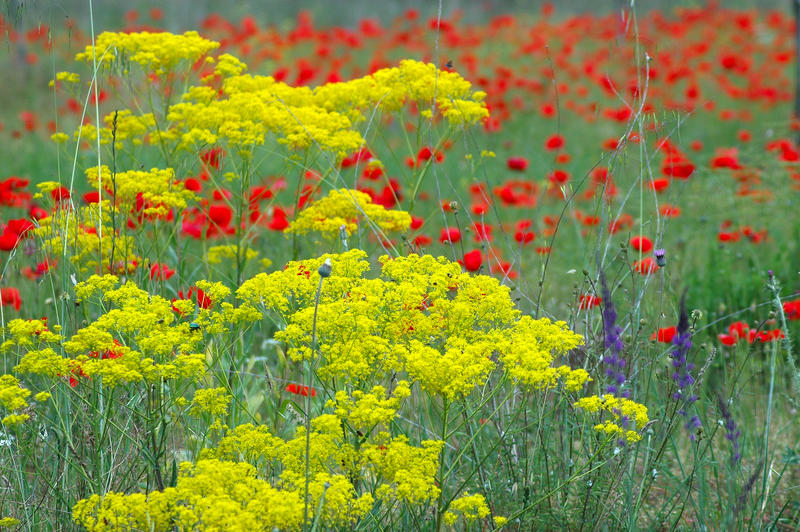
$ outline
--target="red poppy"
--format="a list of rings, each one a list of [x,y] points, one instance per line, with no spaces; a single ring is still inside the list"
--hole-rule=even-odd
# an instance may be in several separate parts
[[[602,302],[602,298],[594,295],[588,294],[584,294],[579,296],[579,309],[588,309],[593,308],[599,306]]]
[[[468,252],[464,254],[463,264],[466,270],[472,272],[478,271],[481,267],[483,262],[483,256],[481,250],[476,249]]]
[[[221,160],[224,155],[224,151],[219,147],[215,147],[200,153],[200,159],[208,166],[214,169],[220,169]]]
[[[527,244],[531,242],[535,239],[535,233],[531,231],[520,230],[516,231],[514,237],[515,241],[521,244]]]
[[[493,240],[492,231],[492,226],[481,222],[473,222],[474,239],[476,242],[487,241],[491,242]]]
[[[782,306],[787,319],[791,320],[795,320],[800,319],[800,299],[796,300],[784,302]]]
[[[724,334],[718,334],[718,338],[722,344],[727,346],[731,346],[736,344],[738,340],[736,337],[730,335]]]
[[[569,181],[570,177],[569,173],[565,171],[560,169],[556,169],[548,175],[548,180],[555,185],[560,186],[565,184]]]
[[[663,178],[659,178],[653,180],[648,183],[648,186],[653,190],[657,192],[661,192],[667,189],[670,183],[669,179]]]
[[[83,199],[86,204],[95,204],[100,202],[100,195],[99,191],[91,191],[83,194]]]
[[[643,253],[647,253],[652,250],[653,246],[652,242],[649,238],[642,236],[635,236],[631,238],[630,243],[631,247],[635,250]]]
[[[454,227],[446,228],[444,230],[443,228],[439,239],[440,243],[458,243],[461,239],[461,234],[459,229]]]
[[[659,210],[661,215],[665,217],[680,217],[681,211],[679,207],[668,204],[662,204]]]
[[[426,161],[432,158],[437,163],[441,163],[444,159],[444,155],[441,151],[437,150],[434,152],[429,146],[424,146],[417,154],[416,162],[419,167],[422,161]]]
[[[738,160],[738,149],[734,148],[728,149],[719,149],[716,156],[711,159],[710,164],[712,168],[723,168],[738,169],[742,168]]]
[[[192,300],[194,295],[196,298],[196,303],[200,308],[207,309],[212,306],[213,302],[202,290],[196,287],[191,287],[185,295],[182,290],[178,291],[178,298],[172,299],[173,305],[172,310],[180,315],[182,313],[174,306],[174,302],[179,299]]]
[[[679,179],[686,179],[694,173],[696,167],[689,161],[679,156],[677,157],[670,157],[665,160],[662,166],[662,172],[664,175]]]
[[[509,157],[507,161],[507,166],[510,170],[519,171],[525,171],[528,167],[529,163],[527,159],[523,157]]]
[[[289,222],[286,218],[286,214],[284,210],[279,207],[275,207],[272,212],[272,218],[267,225],[268,228],[274,231],[283,231],[289,226]]]
[[[545,142],[545,148],[548,150],[557,150],[563,147],[565,143],[564,138],[560,135],[551,135]]]
[[[54,189],[50,192],[52,199],[57,202],[60,201],[65,201],[70,199],[70,193],[68,188],[61,186]]]
[[[188,178],[184,180],[184,189],[194,192],[202,192],[202,184],[199,179],[193,178]]]
[[[289,383],[285,388],[287,392],[297,395],[308,397],[310,392],[311,397],[315,397],[317,394],[316,390],[307,386],[294,383]]]
[[[648,275],[653,273],[659,269],[659,268],[655,261],[652,257],[646,257],[639,261],[635,261],[634,266],[635,270],[642,275]]]
[[[354,166],[360,162],[367,161],[373,158],[372,152],[365,147],[364,147],[351,154],[344,158],[340,164],[341,168],[348,168]]]
[[[736,242],[740,240],[741,235],[739,231],[722,231],[718,232],[718,236],[717,237],[719,242]]]
[[[664,328],[660,328],[655,332],[651,335],[650,340],[655,340],[662,343],[671,343],[674,337],[677,333],[677,327],[675,326]]]
[[[223,204],[214,204],[209,207],[209,218],[215,225],[221,228],[229,227],[233,217],[233,210],[229,205]]]
[[[427,235],[417,235],[412,241],[415,246],[420,247],[425,247],[431,245],[433,241],[432,238]]]
[[[0,290],[0,300],[3,306],[13,306],[18,312],[20,309],[22,301],[20,294],[17,288],[11,287],[2,287]]]
[[[168,280],[177,272],[173,269],[169,268],[169,266],[165,264],[160,264],[156,263],[151,266],[150,273],[150,280]]]

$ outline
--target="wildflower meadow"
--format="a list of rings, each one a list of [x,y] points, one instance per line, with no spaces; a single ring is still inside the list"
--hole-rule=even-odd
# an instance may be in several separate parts
[[[164,531],[461,530],[800,530],[800,122],[794,105],[798,75],[795,19],[790,7],[736,2],[623,3],[579,7],[568,2],[374,3],[343,19],[322,1],[276,10],[164,2],[112,6],[90,1],[54,7],[5,1],[0,19],[3,38],[0,125],[0,527],[16,530]]]

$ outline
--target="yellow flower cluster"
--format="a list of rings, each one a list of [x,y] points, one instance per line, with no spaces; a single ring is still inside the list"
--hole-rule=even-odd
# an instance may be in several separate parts
[[[135,170],[119,172],[112,176],[110,169],[104,164],[101,168],[101,181],[103,187],[115,190],[116,200],[115,208],[126,216],[135,209],[141,214],[148,216],[154,215],[159,216],[166,215],[170,209],[182,210],[186,208],[189,202],[196,199],[194,192],[185,189],[182,183],[176,182],[174,170],[170,168],[164,169],[154,168],[148,171],[141,171]],[[98,167],[91,167],[86,170],[87,183],[94,188],[98,188]],[[141,209],[137,209],[137,201],[143,201]]]
[[[333,190],[325,197],[313,203],[301,212],[285,231],[293,233],[303,234],[313,231],[321,233],[327,239],[337,239],[343,226],[348,236],[358,229],[360,220],[369,227],[376,227],[383,231],[403,231],[409,229],[411,222],[411,216],[405,211],[385,209],[382,205],[373,204],[369,195],[360,191],[344,189]]]
[[[232,399],[232,395],[228,394],[226,388],[218,387],[219,388],[199,389],[195,391],[191,406],[190,413],[196,416],[207,414],[215,417],[219,417],[227,415],[229,406]]]
[[[376,386],[368,393],[358,390],[349,395],[344,391],[337,391],[334,398],[325,405],[333,408],[336,415],[351,426],[355,430],[367,432],[373,429],[376,425],[388,423],[394,418],[402,400],[410,396],[411,392],[407,381],[399,381],[389,398],[385,398],[386,390],[383,386]]]
[[[205,459],[193,464],[187,462],[180,465],[176,486],[146,494],[136,493],[127,495],[113,492],[102,495],[94,495],[77,503],[73,508],[73,521],[91,531],[118,530],[149,530],[155,532],[175,530],[225,530],[240,531],[299,530],[303,520],[303,500],[298,493],[274,488],[267,482],[258,478],[256,470],[251,464]]]
[[[324,414],[313,419],[310,440],[311,457],[310,468],[312,478],[342,474],[344,478],[369,478],[378,483],[374,491],[378,498],[385,501],[395,499],[414,504],[423,504],[440,493],[434,482],[439,463],[439,454],[444,445],[441,441],[427,440],[416,446],[410,444],[405,436],[392,437],[384,431],[357,450],[349,444],[342,441],[341,419],[336,415]],[[245,460],[254,465],[265,468],[265,475],[280,476],[286,488],[291,485],[296,489],[303,489],[305,461],[305,428],[299,427],[294,438],[286,440],[271,435],[266,427],[247,424],[235,428],[219,441],[217,448],[204,451],[203,457],[225,460]]]
[[[71,72],[65,71],[60,71],[56,75],[55,81],[61,81],[67,83],[77,83],[81,80],[79,74]],[[51,82],[51,86],[55,83]]]
[[[525,386],[535,389],[542,389],[552,386],[561,378],[567,391],[579,391],[590,378],[588,373],[583,369],[572,369],[567,366],[552,367],[553,353],[563,354],[583,343],[583,338],[569,329],[565,322],[552,323],[547,320],[534,320],[528,316],[523,316],[515,325],[509,337],[510,342],[501,358],[510,375]],[[536,342],[531,342],[531,338],[537,338]]]
[[[237,76],[246,70],[247,70],[247,65],[238,59],[239,58],[230,54],[223,54],[217,58],[217,63],[214,69],[214,74],[221,77]]]
[[[376,495],[379,500],[386,501],[396,500],[411,504],[420,504],[439,496],[440,490],[434,481],[439,464],[439,456],[444,445],[444,441],[432,440],[422,441],[420,447],[410,445],[406,436],[400,436],[390,439],[388,433],[380,433],[376,442],[362,446],[361,452],[370,470],[384,482],[376,489]]]
[[[147,293],[131,282],[117,288],[109,288],[109,283],[114,280],[113,276],[93,276],[75,289],[83,297],[89,297],[102,288],[105,306],[112,307],[94,321],[81,329],[63,344],[63,350],[74,358],[64,358],[48,347],[27,351],[13,371],[53,378],[69,374],[91,377],[102,377],[105,385],[112,387],[122,383],[146,382],[158,382],[164,379],[199,379],[205,373],[205,355],[195,352],[203,337],[191,330],[189,323],[176,323],[170,300]]]
[[[0,404],[6,411],[13,412],[26,408],[29,404],[25,401],[31,394],[30,390],[22,387],[18,379],[12,375],[7,374],[0,376]],[[12,426],[23,422],[30,418],[28,414],[13,413],[6,416],[2,419],[2,424],[8,426]]]
[[[5,352],[15,346],[20,347],[29,347],[58,343],[62,340],[62,336],[56,332],[49,330],[46,322],[42,320],[34,320],[12,319],[2,331],[6,340],[0,346],[0,352]],[[56,331],[62,330],[58,324],[53,327]]]
[[[96,206],[89,206],[74,210],[59,209],[50,216],[39,221],[39,226],[33,231],[36,236],[42,239],[44,250],[55,257],[67,256],[72,264],[82,273],[104,270],[108,271],[113,248],[115,260],[113,266],[113,272],[126,273],[135,269],[138,259],[134,252],[135,242],[132,236],[117,233],[112,240],[109,235],[112,225],[106,204],[101,213]],[[99,238],[102,231],[105,231],[103,239]]]
[[[472,495],[466,494],[450,502],[449,510],[444,514],[444,520],[448,525],[453,525],[458,518],[459,514],[463,517],[465,521],[472,521],[476,519],[482,519],[488,516],[490,512],[483,495],[477,494]]]
[[[314,145],[335,154],[338,160],[364,145],[364,138],[353,127],[354,123],[364,120],[367,112],[377,108],[394,113],[409,101],[421,106],[436,106],[452,125],[472,124],[488,116],[488,111],[483,101],[485,94],[481,92],[472,93],[470,84],[456,73],[437,70],[434,65],[409,60],[401,62],[400,67],[383,69],[365,77],[342,83],[329,83],[313,89],[306,87],[292,87],[267,76],[253,76],[239,73],[247,69],[245,64],[226,54],[220,58],[215,74],[225,77],[220,98],[211,87],[192,87],[183,96],[184,101],[170,107],[167,117],[173,124],[172,129],[159,133],[163,138],[178,140],[182,147],[189,149],[205,144],[221,142],[244,147],[263,144],[267,133],[276,133],[279,142],[296,149],[306,149]]]
[[[152,115],[134,116],[127,110],[117,116],[117,139],[140,142],[149,129],[151,140],[176,141],[183,149],[196,149],[200,146],[221,143],[240,147],[242,153],[248,153],[249,147],[263,144],[266,134],[276,134],[278,142],[295,149],[307,149],[313,146],[332,153],[339,160],[364,145],[363,136],[352,127],[377,108],[387,112],[397,112],[405,105],[412,102],[422,109],[423,116],[431,117],[434,106],[453,126],[470,125],[489,116],[482,92],[472,92],[470,83],[456,73],[437,69],[435,65],[411,60],[402,61],[398,67],[382,69],[370,75],[346,82],[326,84],[316,88],[293,87],[269,77],[244,74],[248,66],[233,55],[224,54],[217,58],[214,74],[202,79],[208,84],[216,78],[223,78],[221,95],[211,86],[191,87],[182,96],[182,102],[172,105],[166,113],[171,125],[168,129],[156,129]],[[95,58],[103,65],[119,64],[126,73],[130,62],[139,64],[145,72],[162,75],[173,70],[182,61],[195,62],[220,45],[191,32],[178,35],[167,33],[121,33],[105,32],[98,36],[95,44],[76,56],[76,60],[90,62]],[[96,126],[85,125],[79,131],[83,139],[94,140],[98,134]],[[110,142],[111,130],[107,126],[100,131],[102,142]],[[106,123],[110,124],[111,117],[105,117]]]
[[[288,355],[294,360],[322,357],[317,372],[322,379],[350,379],[356,382],[366,382],[392,372],[403,371],[430,394],[452,400],[469,395],[501,362],[512,377],[525,386],[540,390],[563,382],[567,391],[577,391],[590,379],[585,370],[551,366],[555,356],[582,343],[582,339],[563,324],[520,316],[509,296],[509,289],[494,278],[463,273],[459,264],[429,256],[383,257],[381,277],[377,279],[361,278],[369,267],[363,252],[354,250],[341,255],[327,255],[319,259],[289,264],[283,271],[259,275],[243,284],[237,293],[245,301],[277,313],[287,324],[274,338],[288,343]],[[319,278],[316,270],[327,257],[332,260],[332,274],[324,283],[317,313],[318,353],[312,353],[311,331],[314,314],[314,297]]]
[[[218,264],[224,261],[236,261],[238,258],[237,253],[239,252],[236,245],[232,244],[228,245],[211,246],[206,253],[206,262],[210,264]],[[259,253],[255,250],[248,248],[244,250],[244,260],[249,261],[258,257]],[[269,263],[268,259],[263,259],[266,261]]]
[[[76,55],[76,60],[92,63],[95,58],[100,65],[109,65],[115,62],[125,63],[127,61],[139,64],[145,72],[153,72],[160,75],[172,70],[182,61],[193,63],[211,51],[219,47],[219,43],[202,38],[196,31],[190,31],[180,35],[163,32],[158,33],[142,32],[123,33],[111,32],[104,32],[97,36],[95,45],[88,45],[84,51]]]
[[[149,493],[94,495],[77,503],[73,509],[73,520],[90,530],[127,529],[170,530],[174,527],[188,529],[202,524],[206,529],[220,526],[225,515],[235,530],[295,530],[301,527],[304,513],[306,432],[301,426],[293,438],[286,440],[274,436],[264,427],[247,424],[228,431],[216,448],[204,450],[196,464],[182,463],[176,487]],[[407,438],[400,436],[393,439],[386,433],[379,434],[375,441],[365,444],[358,450],[343,442],[340,420],[336,415],[324,414],[312,420],[310,438],[310,479],[308,488],[310,518],[324,528],[350,527],[369,512],[375,504],[374,492],[382,501],[391,502],[396,500],[425,506],[440,493],[434,481],[439,465],[439,454],[444,444],[439,441],[423,441],[419,447],[410,445]],[[466,514],[482,511],[475,504],[457,503],[455,509]],[[398,385],[398,395],[403,395],[402,386]],[[236,521],[230,521],[230,515],[236,515]],[[273,484],[260,478],[273,479]]]
[[[133,114],[130,110],[125,109],[116,112],[116,123],[114,123],[115,117],[114,113],[106,115],[103,119],[106,126],[99,129],[100,137],[100,144],[106,145],[115,140],[115,148],[120,149],[124,141],[130,140],[133,146],[143,145],[147,134],[155,129],[155,116],[151,113],[146,113],[138,116]],[[86,123],[80,126],[73,134],[73,139],[89,142],[93,142],[97,140],[98,128],[93,124]]]
[[[574,403],[575,407],[584,409],[588,412],[597,413],[607,412],[613,416],[613,420],[607,420],[593,427],[597,431],[612,436],[622,438],[631,443],[641,440],[641,436],[638,431],[643,428],[648,421],[647,407],[626,398],[618,398],[610,394],[606,394],[601,397],[596,395],[585,397]]]
[[[320,107],[291,105],[268,93],[242,93],[228,94],[227,98],[208,101],[208,93],[204,91],[189,91],[185,97],[186,101],[171,106],[166,117],[174,124],[172,128],[161,133],[161,137],[167,140],[177,139],[183,149],[195,149],[202,145],[222,142],[245,149],[251,146],[264,144],[264,138],[269,133],[276,133],[278,142],[296,149],[306,149],[316,144],[323,150],[333,152],[339,159],[363,145],[364,141],[359,133],[351,129],[352,123],[344,114],[328,111]],[[192,100],[199,96],[199,100]]]
[[[326,280],[320,303],[332,303],[342,298],[348,291],[351,285],[370,269],[366,252],[356,249],[341,254],[325,254],[318,258],[301,261],[291,261],[281,270],[269,274],[261,273],[243,283],[236,292],[239,299],[255,306],[262,305],[282,316],[286,316],[313,305],[319,279],[318,268],[328,259],[335,260],[334,275]]]

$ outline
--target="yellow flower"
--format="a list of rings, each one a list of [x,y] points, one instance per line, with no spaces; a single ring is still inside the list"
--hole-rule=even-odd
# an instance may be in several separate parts
[[[371,392],[367,393],[357,390],[350,395],[343,391],[336,392],[335,399],[328,402],[326,406],[333,408],[336,415],[341,419],[348,422],[354,430],[367,431],[379,424],[385,424],[393,419],[400,405],[401,401],[412,394],[407,381],[399,381],[390,398],[385,398],[386,390],[383,386],[374,386]]]
[[[48,392],[38,392],[34,397],[34,399],[38,402],[44,402],[48,400],[52,395]]]
[[[27,414],[12,414],[7,416],[2,419],[2,424],[6,426],[13,426],[24,423],[26,421],[31,417]]]
[[[206,261],[210,264],[218,264],[224,261],[222,260],[235,261],[239,259],[237,253],[241,253],[243,255],[244,261],[249,261],[258,257],[259,253],[255,250],[249,248],[245,248],[238,250],[236,245],[221,245],[210,247],[206,254]]]
[[[303,518],[303,499],[294,491],[278,489],[257,477],[255,468],[249,464],[208,459],[180,465],[176,486],[147,494],[135,493],[128,495],[112,492],[102,495],[94,495],[80,501],[73,507],[72,516],[75,522],[91,531],[115,529],[168,531],[173,529],[190,530],[194,529],[227,530],[235,523],[235,530],[300,530]]]
[[[360,224],[370,228],[376,228],[382,231],[404,231],[410,227],[411,217],[406,211],[387,210],[383,206],[372,203],[368,194],[355,190],[342,189],[329,191],[328,196],[315,202],[301,212],[285,231],[293,233],[304,234],[310,231],[320,232],[327,239],[338,239],[342,226],[348,235],[356,231]]]
[[[385,432],[381,443],[364,445],[361,451],[368,468],[374,471],[383,484],[376,492],[379,499],[386,501],[394,499],[412,504],[423,503],[438,496],[440,491],[434,482],[439,463],[439,456],[445,442],[428,440],[421,442],[421,447],[410,446],[406,437],[400,435],[391,440]]]
[[[482,519],[488,516],[490,512],[483,495],[477,494],[472,495],[466,494],[458,498],[453,500],[444,515],[444,519],[447,524],[452,525],[456,522],[459,513],[463,517],[465,521],[472,521],[478,519]]]
[[[175,182],[175,172],[172,168],[162,169],[154,168],[148,171],[133,170],[124,172],[117,172],[113,177],[117,211],[126,214],[137,209],[137,202],[144,200],[145,204],[141,209],[141,214],[148,216],[152,215],[161,216],[166,215],[171,208],[180,211],[186,208],[189,202],[196,199],[194,192],[185,189],[183,183]],[[98,167],[87,168],[86,175],[88,184],[94,188],[98,188]],[[110,187],[112,183],[111,171],[104,164],[101,168],[101,182],[103,187]]]
[[[199,416],[203,414],[209,414],[215,417],[221,417],[227,415],[229,406],[232,399],[232,395],[226,393],[226,389],[221,387],[209,389],[199,389],[195,391],[190,412],[192,415]]]
[[[7,374],[0,376],[0,404],[8,411],[19,410],[28,406],[25,400],[31,393],[28,389],[22,387],[18,379],[12,375]]]
[[[210,51],[219,47],[219,43],[201,38],[197,32],[191,31],[180,35],[163,32],[158,33],[140,32],[122,33],[104,32],[97,36],[95,44],[86,46],[85,51],[76,55],[76,60],[92,63],[94,58],[100,65],[106,65],[124,57],[131,62],[137,63],[147,72],[162,74],[172,70],[181,62],[193,63]]]
[[[595,395],[582,398],[573,404],[576,408],[580,408],[592,413],[610,413],[613,418],[595,426],[596,431],[615,437],[622,438],[631,443],[641,440],[641,436],[637,431],[641,430],[648,422],[647,407],[626,398],[618,398],[610,394],[606,394],[601,397]]]

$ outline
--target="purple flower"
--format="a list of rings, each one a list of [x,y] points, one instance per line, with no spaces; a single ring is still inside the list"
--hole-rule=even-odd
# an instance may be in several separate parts
[[[601,271],[600,278],[602,297],[602,313],[604,332],[604,347],[609,351],[608,355],[604,356],[603,361],[606,367],[605,372],[609,382],[606,388],[606,393],[617,395],[624,397],[630,397],[630,391],[622,389],[626,381],[624,370],[626,362],[622,355],[624,345],[621,336],[621,328],[616,325],[617,314],[611,298],[611,294],[604,275]]]
[[[662,267],[666,266],[666,249],[660,248],[653,251],[657,266]]]
[[[686,407],[692,404],[699,398],[695,395],[687,395],[695,381],[691,373],[696,366],[687,360],[687,356],[692,347],[691,334],[689,327],[689,319],[685,306],[686,291],[684,291],[680,305],[680,314],[676,334],[672,341],[674,348],[671,353],[673,371],[672,378],[677,387],[672,399],[677,400],[686,400]],[[692,433],[690,438],[695,441],[695,431],[702,426],[698,417],[695,415],[686,421],[684,427]],[[677,411],[686,418],[690,417],[685,407]]]
[[[717,397],[718,404],[723,420],[723,425],[726,431],[725,438],[731,442],[732,447],[731,464],[737,464],[741,458],[740,446],[739,439],[741,432],[737,427],[726,401],[719,394]]]

